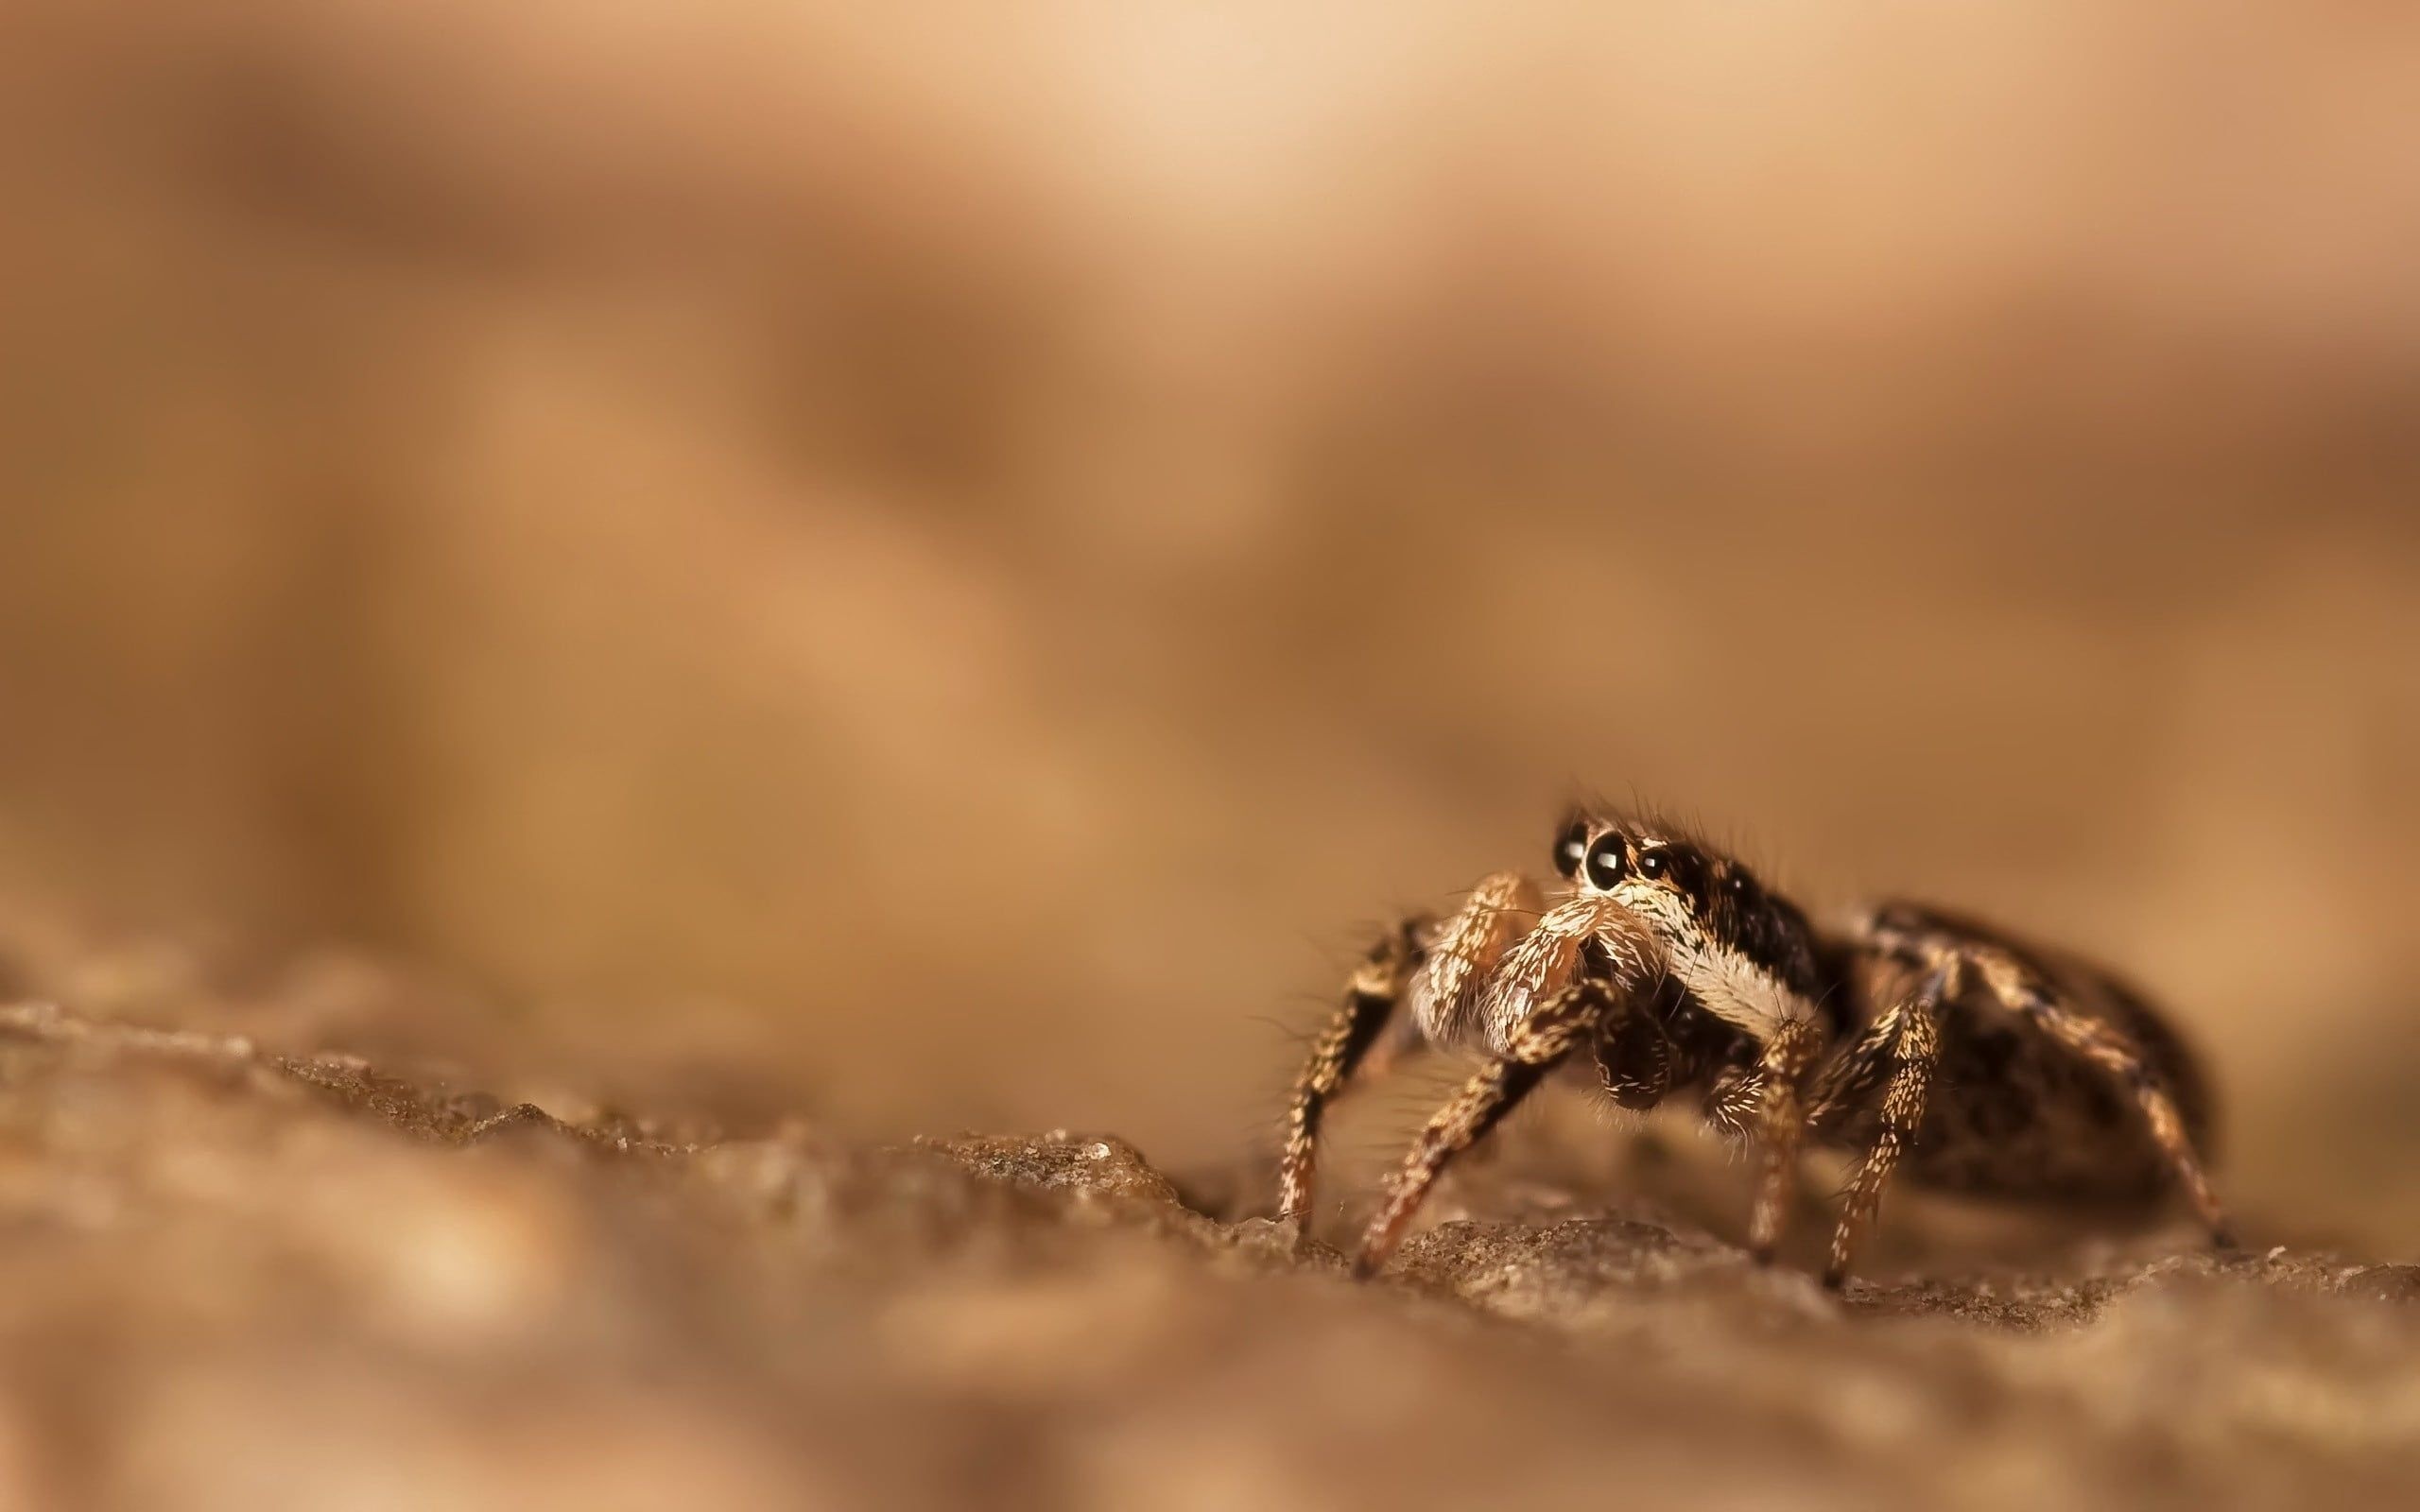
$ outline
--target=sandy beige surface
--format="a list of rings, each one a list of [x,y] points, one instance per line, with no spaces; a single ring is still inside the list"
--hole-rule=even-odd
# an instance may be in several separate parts
[[[25,1004],[2,1010],[0,1245],[0,1500],[13,1506],[158,1505],[217,1509],[746,1507],[1907,1506],[2394,1504],[2420,1488],[2420,1269],[2291,1249],[2224,1259],[2118,1246],[2046,1271],[1952,1272],[1827,1296],[1801,1272],[1758,1269],[1721,1239],[1623,1207],[1481,1217],[1515,1185],[1499,1166],[1457,1187],[1384,1280],[1357,1285],[1323,1246],[1301,1256],[1270,1222],[1200,1211],[1132,1146],[1110,1135],[959,1136],[880,1149],[834,1142],[805,1125],[736,1140],[619,1112],[554,1113],[230,1035],[130,1027]]]

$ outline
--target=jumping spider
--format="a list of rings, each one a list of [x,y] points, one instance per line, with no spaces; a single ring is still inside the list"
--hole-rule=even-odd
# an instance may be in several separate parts
[[[1387,934],[1354,974],[1340,1009],[1318,1039],[1293,1092],[1281,1174],[1281,1215],[1300,1225],[1309,1212],[1315,1141],[1324,1108],[1385,1036],[1393,1046],[1462,1045],[1484,1053],[1487,1062],[1424,1128],[1362,1237],[1355,1270],[1367,1276],[1384,1263],[1436,1177],[1560,1065],[1593,1062],[1600,1088],[1625,1108],[1650,1108],[1676,1091],[1695,1093],[1713,1126],[1761,1150],[1750,1248],[1763,1262],[1775,1250],[1801,1136],[1862,1154],[1830,1244],[1825,1284],[1840,1286],[1894,1168],[1923,1184],[1997,1196],[2140,1201],[2180,1186],[2218,1246],[2232,1246],[2224,1214],[2195,1152],[2208,1135],[2205,1088],[2187,1050],[2150,1006],[2104,970],[2061,953],[2026,946],[1970,919],[1906,902],[1876,906],[1840,934],[1822,931],[1737,861],[1659,819],[1582,810],[1569,815],[1554,841],[1554,896],[1514,871],[1488,876],[1443,922],[1414,917]]]

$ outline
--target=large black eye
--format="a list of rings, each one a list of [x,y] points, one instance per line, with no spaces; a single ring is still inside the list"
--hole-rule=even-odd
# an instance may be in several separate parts
[[[1574,818],[1557,838],[1553,852],[1554,866],[1559,874],[1567,879],[1576,877],[1587,849],[1589,826],[1585,818]]]
[[[1587,885],[1599,890],[1610,891],[1621,880],[1625,868],[1625,854],[1622,838],[1618,833],[1609,831],[1598,838],[1586,850],[1583,868]]]

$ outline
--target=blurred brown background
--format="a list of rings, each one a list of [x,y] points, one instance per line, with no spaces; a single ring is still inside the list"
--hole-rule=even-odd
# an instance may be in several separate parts
[[[1690,810],[1822,903],[1903,888],[1956,901],[2104,954],[2155,986],[2202,1034],[2231,1092],[2235,1184],[2268,1221],[2420,1247],[2412,908],[2420,826],[2420,128],[2409,98],[2420,23],[2394,6],[2218,7],[2185,29],[2094,5],[1760,9],[1414,6],[1355,21],[1272,6],[893,9],[714,0],[343,8],[297,0],[15,1],[0,27],[0,934],[33,987],[46,929],[210,939],[264,961],[379,952],[461,985],[515,1060],[888,1131],[971,1125],[1114,1126],[1167,1162],[1213,1157],[1265,1130],[1306,1023],[1366,925],[1508,863],[1540,865],[1554,808],[1576,784]]]

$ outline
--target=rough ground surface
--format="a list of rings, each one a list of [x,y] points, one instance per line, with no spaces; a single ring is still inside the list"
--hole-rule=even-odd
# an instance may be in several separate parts
[[[1841,1300],[1684,1226],[1594,1211],[1547,1221],[1448,1221],[1413,1239],[1386,1280],[1356,1286],[1323,1246],[1300,1257],[1270,1222],[1213,1217],[1216,1175],[1178,1184],[1109,1135],[961,1136],[896,1148],[843,1147],[803,1127],[731,1141],[624,1116],[510,1107],[335,1057],[290,1057],[239,1036],[141,1028],[26,1003],[0,1010],[0,1506],[497,1507],[1613,1505],[1778,1506],[2408,1504],[2420,1487],[2420,1271],[2285,1251],[2238,1258],[2106,1250],[2089,1270],[1856,1287]],[[1489,1168],[1442,1204],[1446,1214],[1531,1207]]]

